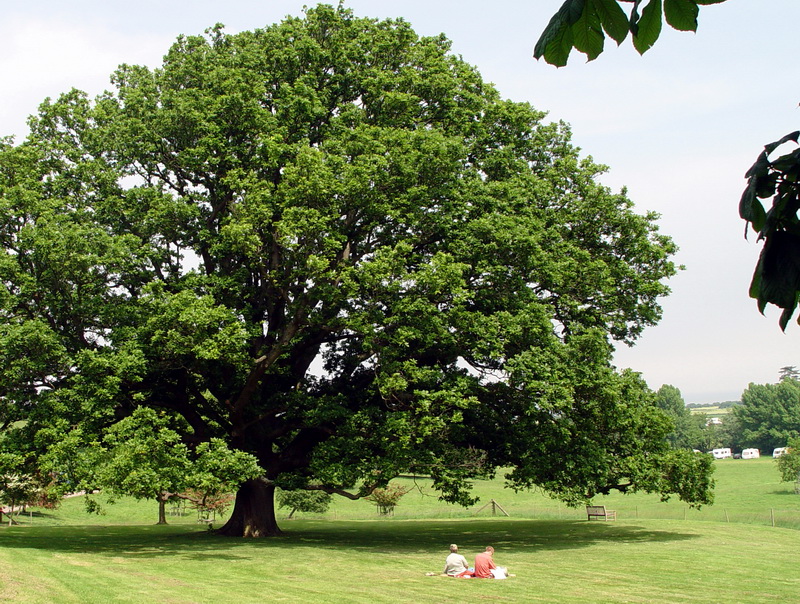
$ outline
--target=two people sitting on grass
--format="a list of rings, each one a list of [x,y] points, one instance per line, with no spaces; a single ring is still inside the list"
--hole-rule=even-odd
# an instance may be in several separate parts
[[[476,555],[474,567],[470,568],[465,557],[458,553],[458,546],[455,544],[450,544],[450,553],[446,559],[444,574],[455,577],[464,578],[507,578],[507,572],[505,568],[498,568],[493,559],[494,548],[491,546],[486,547],[485,551]]]

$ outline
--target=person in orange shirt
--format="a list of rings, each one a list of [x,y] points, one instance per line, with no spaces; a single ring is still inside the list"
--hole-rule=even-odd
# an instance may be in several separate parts
[[[494,578],[490,570],[497,568],[493,558],[494,548],[491,546],[487,546],[484,552],[477,554],[475,559],[474,572],[473,577],[478,578]]]

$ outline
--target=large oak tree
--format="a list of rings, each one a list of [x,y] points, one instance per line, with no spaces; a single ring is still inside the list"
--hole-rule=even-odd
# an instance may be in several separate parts
[[[311,488],[358,498],[403,472],[425,473],[448,501],[469,503],[469,480],[507,467],[509,484],[519,488],[539,486],[573,504],[612,488],[655,491],[700,504],[711,500],[708,460],[667,446],[669,423],[638,376],[611,366],[612,342],[630,343],[661,317],[658,299],[669,291],[663,281],[674,273],[672,241],[658,232],[654,215],[637,215],[624,193],[615,194],[595,181],[604,168],[580,157],[565,124],[549,124],[528,104],[506,101],[469,65],[451,53],[445,37],[419,38],[405,21],[357,18],[345,9],[322,6],[264,29],[227,36],[220,27],[176,41],[158,70],[124,64],[113,76],[114,89],[91,101],[77,90],[42,105],[23,144],[7,141],[0,153],[0,314],[0,415],[11,431],[5,440],[43,450],[78,426],[84,434],[99,433],[143,405],[174,415],[190,448],[215,437],[256,456],[265,475],[242,483],[225,535],[275,535],[273,488]]]

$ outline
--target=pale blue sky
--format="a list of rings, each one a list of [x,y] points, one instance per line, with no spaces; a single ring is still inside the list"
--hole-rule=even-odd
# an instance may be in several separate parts
[[[800,127],[800,65],[797,61],[800,3],[795,0],[732,0],[720,5],[702,7],[698,34],[665,31],[655,48],[640,58],[627,40],[621,48],[607,43],[607,51],[591,64],[575,53],[567,67],[558,69],[531,59],[533,44],[562,0],[494,1],[351,0],[345,4],[362,16],[406,18],[421,35],[444,33],[453,41],[453,50],[471,63],[508,98],[528,102],[573,126],[575,142],[598,162],[611,166],[603,181],[616,190],[625,184],[638,208],[660,212],[662,229],[682,247],[677,260],[688,269],[670,282],[674,293],[664,301],[664,320],[648,330],[635,348],[619,350],[616,365],[640,371],[654,390],[666,382],[680,388],[687,402],[737,400],[749,382],[776,382],[780,366],[800,364],[797,345],[800,329],[794,322],[781,334],[775,311],[762,318],[746,292],[760,246],[743,238],[744,225],[736,214],[744,173],[764,145]],[[305,1],[195,0],[71,1],[43,0],[0,7],[0,135],[25,133],[25,119],[45,97],[76,87],[95,95],[108,86],[108,75],[122,62],[156,66],[177,35],[198,33],[220,21],[231,32],[260,27],[301,11]]]

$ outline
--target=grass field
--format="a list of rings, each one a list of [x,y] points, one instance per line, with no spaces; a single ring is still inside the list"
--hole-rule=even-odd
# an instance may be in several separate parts
[[[715,460],[715,504],[695,511],[676,499],[663,503],[658,496],[639,493],[623,495],[619,493],[596,498],[595,503],[617,510],[619,519],[665,519],[749,523],[800,529],[800,496],[795,494],[793,484],[781,482],[774,459],[766,457],[752,460]],[[479,503],[469,509],[440,502],[426,479],[401,479],[396,482],[410,488],[389,520],[424,519],[454,519],[483,518],[492,516],[491,500],[495,500],[512,518],[569,520],[585,518],[584,508],[572,509],[538,492],[514,492],[505,488],[501,476],[491,481],[476,481],[474,491],[480,498]],[[80,497],[65,501],[60,509],[53,511],[37,510],[32,518],[24,516],[19,519],[24,525],[66,525],[143,524],[154,523],[157,518],[157,504],[147,502],[137,503],[124,499],[113,505],[104,505],[104,515],[87,515]],[[297,515],[308,519],[329,520],[373,520],[379,518],[375,506],[365,500],[351,501],[336,496],[328,513],[323,515]],[[196,523],[196,513],[188,510],[182,517],[167,517],[170,523]],[[293,521],[283,519],[282,524],[288,527]],[[281,516],[288,516],[288,510],[281,510]],[[214,523],[219,526],[224,517]],[[500,516],[500,508],[494,510]]]
[[[52,527],[10,530],[2,532],[0,599],[11,602],[168,602],[172,603],[251,602],[644,602],[794,602],[800,592],[800,579],[797,575],[796,531],[741,525],[663,521],[631,521],[612,523],[588,523],[584,521],[536,521],[492,518],[475,520],[373,522],[369,521],[296,521],[283,538],[256,541],[223,539],[189,526]],[[425,571],[440,571],[450,541],[457,541],[469,557],[489,542],[496,546],[495,559],[516,575],[507,581],[465,580],[425,576]]]
[[[708,405],[710,406],[699,407],[695,407],[690,409],[691,414],[699,415],[718,416],[716,417],[727,415],[732,413],[733,407],[729,407],[721,408],[717,405]]]
[[[78,602],[254,603],[259,602],[737,602],[792,602],[800,600],[800,578],[797,574],[799,532],[766,523],[748,524],[733,519],[752,510],[782,509],[800,516],[800,497],[780,481],[771,459],[717,461],[717,504],[696,514],[727,508],[728,522],[701,516],[653,519],[634,512],[653,505],[686,509],[681,503],[657,504],[657,498],[640,495],[607,497],[604,503],[619,510],[618,522],[586,522],[584,513],[573,513],[539,494],[506,492],[499,480],[475,484],[484,502],[494,498],[513,515],[492,517],[490,511],[458,510],[417,491],[408,493],[391,519],[381,519],[367,502],[338,502],[326,516],[280,521],[286,535],[272,540],[222,539],[196,523],[194,514],[171,518],[169,526],[155,526],[155,503],[126,500],[106,508],[106,516],[86,516],[79,498],[66,501],[60,509],[26,518],[24,525],[0,528],[0,601],[29,603]],[[440,571],[450,542],[457,542],[469,559],[489,543],[496,547],[496,560],[516,576],[506,581],[464,580],[425,576],[426,571]],[[555,509],[550,518],[525,517],[524,511]]]
[[[715,504],[696,511],[674,498],[663,503],[658,496],[639,493],[622,495],[618,493],[596,498],[594,502],[617,510],[619,519],[654,519],[699,520],[753,523],[800,529],[800,497],[796,496],[792,483],[782,483],[774,459],[768,457],[751,460],[716,460],[715,465]],[[424,480],[413,481],[408,479],[399,482],[412,489],[401,501],[394,514],[397,519],[428,518],[455,518],[484,517],[492,515],[491,507],[483,507],[493,499],[514,518],[557,519],[585,519],[584,508],[572,509],[540,493],[524,492],[516,493],[504,488],[500,478],[496,480],[476,483],[474,490],[482,499],[476,506],[467,509],[439,502]],[[327,517],[338,519],[368,519],[376,516],[375,508],[366,501],[353,502],[338,498]]]

